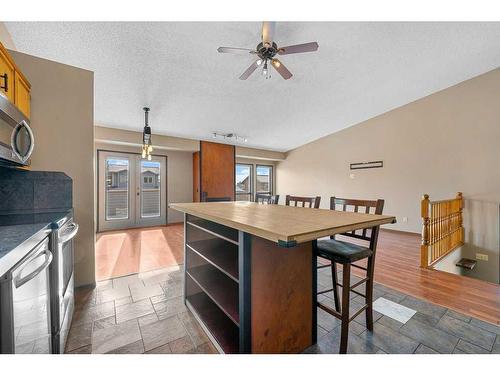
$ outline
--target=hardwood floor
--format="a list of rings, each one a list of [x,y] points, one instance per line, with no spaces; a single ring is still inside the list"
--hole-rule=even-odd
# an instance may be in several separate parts
[[[155,270],[183,263],[183,224],[174,224],[166,226],[139,228],[98,233],[96,241],[96,277],[98,281],[138,273]]]
[[[423,269],[419,267],[420,255],[420,235],[393,231],[381,230],[377,250],[375,269],[375,281],[404,293],[492,323],[500,324],[500,285],[471,278],[429,269]],[[353,269],[353,273],[357,275],[364,275],[362,270]]]

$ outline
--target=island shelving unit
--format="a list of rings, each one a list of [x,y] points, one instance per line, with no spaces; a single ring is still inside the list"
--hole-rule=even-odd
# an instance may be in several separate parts
[[[171,208],[184,212],[184,302],[218,350],[223,353],[299,353],[316,342],[316,260],[313,250],[317,238],[344,232],[354,229],[362,229],[393,222],[394,218],[389,216],[375,215],[272,205],[263,205],[247,202],[212,202],[208,203],[171,203]]]
[[[245,352],[245,322],[240,319],[240,311],[244,311],[244,279],[240,277],[240,258],[244,259],[244,250],[240,243],[240,235],[237,230],[187,214],[185,220],[185,302],[189,309],[193,312],[220,352],[235,353]],[[240,302],[240,292],[242,297]]]

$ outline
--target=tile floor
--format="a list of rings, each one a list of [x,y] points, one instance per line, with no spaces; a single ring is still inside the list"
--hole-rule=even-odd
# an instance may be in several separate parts
[[[99,282],[96,289],[78,289],[76,296],[76,310],[66,349],[66,353],[120,353],[124,354],[155,353],[216,353],[216,350],[184,304],[182,298],[182,266],[173,266],[165,269]],[[374,299],[378,301],[375,305],[378,310],[374,312],[374,332],[366,331],[363,313],[355,318],[350,327],[348,353],[413,353],[417,354],[438,353],[500,353],[500,327],[406,295],[377,283],[374,289]],[[340,321],[318,308],[318,342],[304,353],[338,353],[340,338]],[[318,272],[318,290],[325,289],[331,285],[330,270],[325,268]],[[361,305],[363,299],[352,292],[351,303],[353,310]],[[322,295],[319,299],[333,307],[333,301],[330,295]],[[352,276],[351,284],[359,280],[356,276]]]
[[[76,294],[76,307],[66,347],[66,353],[79,354],[101,353],[124,354],[209,353],[217,352],[202,329],[187,310],[182,300],[182,272],[178,265],[163,269],[99,282],[96,289],[77,289]]]

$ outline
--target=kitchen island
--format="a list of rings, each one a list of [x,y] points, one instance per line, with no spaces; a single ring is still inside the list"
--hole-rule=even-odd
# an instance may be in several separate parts
[[[226,353],[299,353],[316,342],[316,261],[314,249],[316,239],[353,230],[368,228],[395,222],[394,216],[388,216],[274,205],[266,205],[249,202],[216,202],[210,203],[180,203],[170,204],[171,208],[184,212],[184,240],[185,248],[184,271],[184,299],[188,308],[194,315],[219,351]]]

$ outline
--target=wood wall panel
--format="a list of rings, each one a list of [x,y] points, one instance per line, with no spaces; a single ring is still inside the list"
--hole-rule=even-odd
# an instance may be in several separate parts
[[[193,202],[200,202],[200,152],[199,151],[193,153]]]
[[[231,145],[202,141],[200,143],[201,174],[200,178],[201,182],[201,192],[207,192],[208,197],[231,197],[233,200],[235,196],[235,147]]]
[[[251,270],[251,307],[252,313],[251,321],[252,353],[300,353],[312,344],[313,301],[312,272],[312,242],[306,242],[292,248],[282,248],[275,243],[252,235]]]

